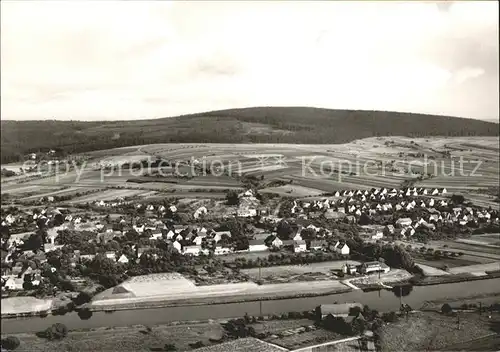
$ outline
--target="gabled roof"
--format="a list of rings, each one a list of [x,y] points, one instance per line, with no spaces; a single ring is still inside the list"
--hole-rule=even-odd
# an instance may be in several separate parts
[[[265,242],[262,240],[250,240],[249,243],[249,245],[265,245]]]
[[[325,315],[332,314],[333,316],[344,315],[348,315],[351,309],[357,307],[361,309],[363,308],[363,305],[359,303],[345,303],[341,304],[324,304],[317,307],[316,310],[317,312],[323,314],[321,315]]]

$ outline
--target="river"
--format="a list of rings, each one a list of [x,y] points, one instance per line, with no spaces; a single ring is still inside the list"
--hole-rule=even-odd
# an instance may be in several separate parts
[[[111,313],[95,312],[89,320],[81,320],[75,311],[62,316],[33,317],[14,319],[2,319],[1,324],[2,333],[38,332],[45,329],[52,324],[58,322],[65,324],[70,329],[85,329],[136,325],[141,324],[152,326],[175,321],[217,319],[235,317],[240,317],[247,313],[251,315],[262,315],[278,314],[286,312],[313,310],[317,305],[332,303],[358,302],[380,311],[399,310],[400,302],[393,292],[385,290],[366,292],[359,290],[326,296],[255,302],[251,302],[210,305],[158,308],[150,309],[122,310]],[[460,298],[483,294],[500,293],[500,279],[483,280],[427,286],[415,286],[407,297],[403,297],[403,301],[416,309],[420,308],[425,301]]]

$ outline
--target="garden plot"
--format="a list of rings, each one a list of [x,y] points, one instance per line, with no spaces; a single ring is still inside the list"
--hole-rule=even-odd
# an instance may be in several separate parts
[[[337,280],[330,280],[260,285],[250,282],[195,286],[194,282],[179,276],[179,274],[173,274],[167,275],[161,274],[159,275],[147,275],[133,278],[113,288],[104,291],[95,296],[92,302],[92,306],[105,306],[128,305],[141,303],[173,301],[179,302],[222,299],[257,299],[268,298],[268,299],[305,294],[331,293],[344,292],[350,289]]]
[[[260,268],[260,278],[266,279],[279,277],[284,278],[290,278],[301,275],[313,273],[319,273],[324,275],[327,277],[333,277],[332,271],[336,271],[341,269],[343,265],[347,263],[355,265],[359,265],[360,263],[356,261],[352,261],[340,261],[316,263],[305,265],[290,265],[266,267]],[[259,280],[259,268],[252,268],[250,269],[242,269],[241,272],[249,276],[253,280]]]
[[[464,243],[468,244],[477,245],[487,246],[498,247],[500,252],[500,234],[485,234],[483,235],[475,235],[468,239],[457,239],[456,242]]]
[[[22,314],[34,312],[43,312],[49,310],[52,306],[52,299],[39,299],[29,296],[24,297],[16,297],[2,298],[1,303],[1,315],[14,314]]]
[[[430,266],[423,264],[418,263],[417,266],[421,268],[423,271],[425,276],[439,276],[450,275],[450,273],[446,271]]]
[[[150,159],[151,157],[147,154],[134,154],[130,155],[127,154],[123,155],[118,155],[114,156],[106,157],[98,161],[103,165],[109,164],[112,165],[120,165],[128,163],[135,163]]]
[[[55,186],[44,186],[24,184],[17,184],[15,185],[2,185],[2,193],[7,193],[12,195],[16,194],[30,193],[34,193],[38,194],[49,191],[60,190],[61,187]]]
[[[371,274],[359,278],[351,279],[348,281],[357,286],[364,286],[377,285],[382,282],[387,284],[394,283],[403,282],[410,279],[413,275],[405,270],[401,269],[392,269],[387,273],[383,273],[379,275],[377,274]]]
[[[469,273],[476,276],[483,276],[487,274],[487,272],[498,271],[500,271],[500,262],[492,262],[494,263],[483,264],[479,264],[467,266],[463,266],[449,269],[450,273],[454,274],[458,274]]]
[[[331,341],[343,338],[344,336],[334,332],[323,329],[317,329],[313,331],[291,334],[287,336],[283,336],[276,339],[265,339],[274,344],[281,346],[290,350],[294,350],[303,347],[320,344]],[[337,349],[335,344],[323,347],[325,349],[318,348],[318,351],[359,351],[359,345],[357,341],[351,341],[351,343],[354,347],[350,348],[350,345],[343,345],[342,348]],[[313,325],[311,321],[309,325]]]
[[[73,199],[69,202],[74,203],[84,203],[103,200],[103,201],[114,200],[120,198],[130,197],[139,195],[146,192],[144,190],[130,189],[111,189],[113,190],[108,190],[101,192],[91,194]]]
[[[27,201],[31,200],[40,199],[41,197],[58,196],[65,196],[73,194],[75,194],[81,191],[85,192],[95,190],[90,188],[84,187],[68,187],[70,188],[66,188],[54,191],[26,197],[21,200]]]
[[[137,326],[105,328],[79,331],[70,331],[63,341],[48,341],[32,333],[16,334],[22,344],[15,350],[19,351],[30,352],[36,351],[41,352],[96,351],[117,352],[132,351],[139,352],[162,351],[167,343],[175,345],[178,351],[192,350],[190,344],[200,341],[206,346],[211,345],[213,340],[217,341],[223,337],[224,331],[220,323],[198,323],[200,324],[160,325],[154,325],[150,333],[145,333],[147,330],[145,326]]]
[[[399,319],[396,323],[386,324],[381,328],[382,351],[419,351],[428,350],[439,351],[449,350],[447,347],[453,344],[459,344],[486,336],[491,335],[490,324],[487,317],[474,314],[460,314],[460,323],[461,329],[457,329],[457,318],[453,316],[447,316],[439,313],[421,312],[410,314],[409,319]]]
[[[282,196],[305,197],[310,196],[317,196],[322,194],[326,192],[298,185],[287,185],[285,186],[274,187],[270,187],[263,189],[259,190],[260,193],[273,193],[278,194]]]

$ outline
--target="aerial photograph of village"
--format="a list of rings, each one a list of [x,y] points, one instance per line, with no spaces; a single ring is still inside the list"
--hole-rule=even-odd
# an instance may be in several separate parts
[[[277,1],[8,1],[1,1],[1,351],[196,351],[200,352],[455,351],[500,351],[500,237],[499,38],[498,1],[325,2]]]

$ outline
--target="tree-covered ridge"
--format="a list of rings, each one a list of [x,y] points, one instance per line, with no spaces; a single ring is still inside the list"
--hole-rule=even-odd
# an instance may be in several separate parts
[[[49,149],[61,149],[68,153],[73,153],[142,144],[163,143],[280,143],[326,144],[343,143],[357,139],[375,136],[398,135],[418,137],[433,136],[499,136],[498,124],[484,121],[452,117],[393,112],[375,111],[336,110],[300,107],[256,107],[251,108],[224,110],[161,119],[126,121],[100,121],[94,122],[72,121],[1,121],[1,163],[20,160],[23,155],[32,152],[45,151]]]

